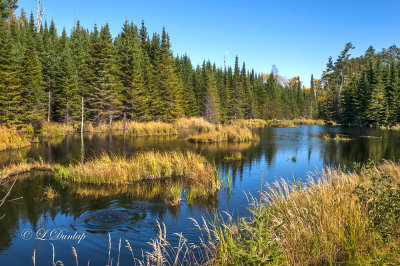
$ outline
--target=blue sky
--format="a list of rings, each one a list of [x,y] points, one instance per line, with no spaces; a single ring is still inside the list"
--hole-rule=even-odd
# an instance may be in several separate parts
[[[360,1],[356,0],[308,1],[265,0],[231,1],[203,0],[199,1],[157,0],[115,0],[111,1],[91,0],[42,0],[41,2],[46,11],[45,18],[49,21],[53,18],[59,31],[65,26],[69,33],[74,21],[79,19],[84,27],[92,28],[95,23],[99,25],[109,22],[113,36],[119,32],[125,19],[131,20],[138,25],[144,20],[149,32],[161,32],[164,25],[171,37],[172,48],[175,54],[189,54],[193,64],[201,63],[206,58],[222,67],[224,55],[228,50],[228,64],[233,65],[235,56],[238,55],[241,62],[245,60],[247,68],[253,68],[258,72],[269,73],[273,64],[277,66],[281,75],[289,77],[299,75],[308,87],[311,73],[318,78],[326,65],[329,56],[336,58],[347,42],[351,41],[356,48],[352,51],[352,55],[360,55],[372,44],[377,51],[395,44],[400,45],[400,22],[399,18],[400,2],[395,0]],[[19,0],[19,6],[25,9],[29,14],[32,9],[36,13],[36,2],[32,0]]]

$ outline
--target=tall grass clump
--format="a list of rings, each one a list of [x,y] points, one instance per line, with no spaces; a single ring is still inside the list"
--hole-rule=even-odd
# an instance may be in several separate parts
[[[131,158],[125,159],[121,157],[105,155],[93,160],[75,165],[70,165],[67,167],[58,167],[56,175],[60,180],[67,181],[98,184],[102,183],[107,184],[129,184],[137,181],[146,180],[155,180],[167,178],[181,177],[188,181],[198,184],[203,184],[217,189],[219,187],[218,180],[218,175],[216,167],[212,164],[203,156],[190,151],[184,152],[173,151],[168,152],[145,151],[147,152],[139,152]]]
[[[253,133],[250,129],[242,127],[236,126],[218,126],[215,130],[210,132],[187,136],[187,141],[194,143],[210,143],[227,141],[228,142],[239,142],[258,141],[260,137]]]
[[[46,138],[60,137],[72,132],[72,134],[75,130],[72,125],[63,123],[45,122],[43,122],[40,132],[40,135]]]
[[[168,123],[158,122],[151,122],[141,123],[135,122],[131,122],[126,124],[126,126],[128,134],[132,135],[133,136],[155,136],[172,135],[176,135],[177,131],[173,125]]]
[[[2,126],[0,126],[0,150],[15,149],[22,148],[31,145],[30,138],[26,133],[16,129],[17,128],[9,128]]]
[[[175,123],[175,127],[179,129],[188,129],[193,130],[198,133],[202,133],[214,131],[216,129],[216,125],[207,121],[207,120],[201,117],[193,117],[189,118],[182,118],[178,119]]]
[[[43,188],[43,194],[42,199],[45,200],[52,200],[59,197],[59,195],[57,191],[50,186],[47,186]]]
[[[371,169],[364,168],[359,174],[349,173],[331,169],[326,169],[317,177],[310,177],[308,184],[302,186],[298,184],[290,185],[283,180],[267,187],[267,191],[262,194],[261,200],[253,199],[251,205],[252,217],[242,220],[238,223],[223,223],[216,227],[218,247],[216,253],[216,260],[222,265],[275,264],[301,265],[364,264],[372,265],[381,264],[398,264],[400,260],[400,220],[399,216],[400,204],[400,166],[387,162]]]
[[[225,156],[224,157],[224,161],[227,162],[231,162],[240,161],[244,159],[244,157],[241,152],[231,152],[231,153]]]
[[[38,171],[53,172],[54,170],[54,165],[48,164],[41,160],[39,161],[29,163],[25,162],[22,162],[15,164],[8,165],[0,169],[0,177],[5,179],[8,178],[15,176],[33,171]]]
[[[309,119],[301,118],[299,119],[294,119],[292,120],[294,124],[303,125],[321,125],[321,126],[326,124],[324,120],[320,119]]]
[[[292,120],[268,120],[267,123],[267,127],[284,128],[298,128],[298,126],[296,126]]]
[[[255,128],[262,128],[266,126],[267,126],[267,122],[265,120],[261,119],[239,119],[233,123],[235,125],[240,127]]]

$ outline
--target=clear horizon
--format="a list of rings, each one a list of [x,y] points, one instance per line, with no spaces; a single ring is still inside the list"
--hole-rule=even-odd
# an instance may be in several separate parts
[[[395,1],[337,1],[333,2],[303,1],[254,1],[234,3],[227,1],[205,1],[193,3],[177,1],[130,1],[114,0],[111,5],[105,1],[56,1],[42,0],[41,4],[45,10],[45,20],[50,21],[54,19],[59,35],[64,26],[69,33],[75,21],[79,20],[82,26],[91,30],[95,24],[103,25],[108,22],[113,36],[119,33],[125,20],[132,21],[139,26],[143,19],[150,35],[154,32],[160,32],[164,26],[171,37],[172,49],[175,55],[187,54],[191,59],[194,66],[208,60],[223,67],[225,53],[228,52],[227,65],[233,65],[237,54],[241,63],[245,61],[247,69],[253,69],[258,73],[269,73],[273,64],[277,66],[281,75],[288,77],[299,76],[307,88],[311,74],[319,78],[327,63],[329,56],[336,58],[347,42],[352,42],[356,48],[352,52],[352,56],[360,56],[372,44],[377,51],[400,42],[400,23],[396,18],[400,3]],[[23,7],[28,15],[32,12],[36,13],[36,0],[20,0],[17,16]]]

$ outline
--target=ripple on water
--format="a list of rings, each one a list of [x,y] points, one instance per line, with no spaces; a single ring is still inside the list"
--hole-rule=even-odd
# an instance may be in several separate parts
[[[81,215],[81,219],[84,224],[89,227],[93,229],[118,229],[116,228],[124,229],[128,224],[132,224],[137,222],[138,220],[142,220],[144,214],[137,212],[129,212],[126,210],[107,210],[102,209],[104,210],[88,211]]]

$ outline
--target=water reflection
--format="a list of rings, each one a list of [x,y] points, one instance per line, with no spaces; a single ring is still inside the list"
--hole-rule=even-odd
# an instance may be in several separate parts
[[[157,234],[157,221],[165,222],[169,233],[181,232],[193,241],[198,241],[198,234],[187,217],[193,217],[199,219],[204,216],[211,220],[213,213],[227,210],[238,216],[246,214],[248,203],[244,193],[257,194],[259,190],[261,171],[264,171],[264,182],[270,182],[279,177],[289,178],[306,178],[306,172],[321,169],[324,165],[335,166],[348,166],[355,162],[364,162],[370,158],[376,160],[400,158],[400,132],[388,131],[360,128],[344,128],[324,126],[301,126],[296,129],[267,128],[256,130],[260,135],[260,141],[255,143],[240,143],[192,144],[185,141],[184,136],[152,137],[142,137],[136,138],[120,135],[99,134],[85,135],[77,134],[38,143],[24,149],[0,152],[0,164],[4,166],[12,162],[43,159],[44,161],[64,164],[89,160],[104,153],[115,154],[128,157],[141,150],[193,150],[205,156],[219,167],[221,177],[225,177],[229,174],[232,178],[232,192],[221,191],[215,195],[198,199],[192,202],[183,200],[180,207],[171,207],[163,201],[169,196],[168,186],[178,186],[184,200],[192,193],[199,193],[177,180],[171,183],[148,183],[135,186],[94,186],[84,185],[64,186],[56,182],[51,176],[37,173],[25,176],[18,180],[9,199],[20,198],[20,199],[6,202],[1,211],[7,214],[0,222],[0,259],[8,265],[31,264],[31,252],[35,248],[39,251],[38,260],[46,264],[52,255],[48,245],[34,241],[23,241],[20,237],[21,230],[28,228],[35,230],[44,226],[52,228],[63,227],[86,232],[90,235],[80,245],[85,248],[82,256],[91,259],[91,264],[105,264],[102,255],[108,248],[107,232],[112,232],[113,236],[129,239],[136,248],[135,255],[141,255],[141,248],[148,248],[146,242]],[[50,201],[43,201],[43,187],[51,185],[61,196]],[[73,258],[70,249],[71,243],[57,242],[60,257]],[[241,152],[246,160],[230,163],[224,162],[224,157],[234,152]],[[323,134],[335,135],[340,134],[349,136],[352,140],[348,141],[323,140]],[[123,249],[123,255],[130,259],[130,254]],[[28,252],[27,255],[20,255],[21,251]],[[3,194],[8,187],[2,187]]]

